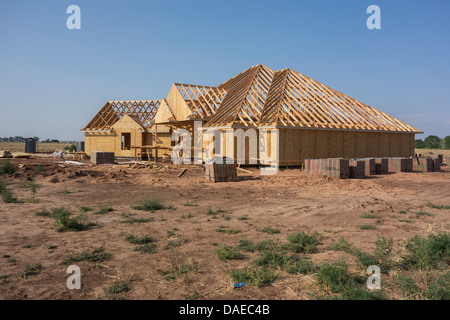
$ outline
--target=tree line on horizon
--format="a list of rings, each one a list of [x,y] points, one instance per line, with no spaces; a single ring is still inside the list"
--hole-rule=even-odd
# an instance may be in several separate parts
[[[416,139],[415,142],[415,148],[422,149],[420,148],[431,149],[450,149],[450,136],[447,136],[443,139],[437,136],[433,135],[429,135],[429,136],[424,139],[424,140],[420,139]]]
[[[71,143],[75,141],[61,141],[57,139],[46,139],[41,141],[39,137],[29,137],[15,136],[13,137],[0,137],[0,142],[26,142],[24,141],[28,138],[32,138],[36,139],[38,142],[49,143],[67,143],[65,142]]]

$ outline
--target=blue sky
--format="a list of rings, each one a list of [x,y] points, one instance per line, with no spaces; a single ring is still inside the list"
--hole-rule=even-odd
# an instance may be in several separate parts
[[[380,0],[252,1],[248,0],[206,1],[124,1],[87,0],[15,1],[0,1],[0,136],[38,136],[42,139],[81,140],[83,135],[79,132],[108,100],[137,100],[166,98],[172,82],[216,85],[251,66],[262,63],[275,70],[289,67],[367,104],[375,107],[425,132],[420,138],[433,134],[442,137],[450,134],[450,101],[447,96],[450,88],[450,1]],[[66,8],[73,3],[81,8],[81,30],[68,30]],[[366,8],[373,3],[381,8],[381,30],[368,30]]]

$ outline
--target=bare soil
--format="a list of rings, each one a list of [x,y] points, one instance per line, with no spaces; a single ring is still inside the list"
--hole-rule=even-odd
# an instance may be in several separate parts
[[[333,261],[343,257],[348,261],[353,273],[364,275],[351,255],[330,250],[330,244],[342,237],[364,250],[372,251],[378,235],[393,239],[395,248],[399,248],[402,241],[417,234],[422,235],[449,231],[449,210],[425,207],[431,216],[414,214],[423,209],[427,202],[443,205],[450,205],[450,172],[385,174],[361,179],[335,179],[322,176],[307,176],[298,168],[283,169],[275,176],[261,176],[258,168],[247,168],[252,174],[239,171],[239,182],[213,183],[206,180],[203,167],[194,165],[178,166],[167,163],[148,168],[132,169],[127,165],[60,165],[51,157],[39,156],[28,159],[13,159],[12,163],[21,167],[14,174],[0,176],[0,178],[22,203],[0,203],[0,256],[0,274],[8,275],[7,281],[0,282],[0,299],[102,299],[105,295],[104,288],[118,281],[129,283],[132,290],[126,293],[126,299],[311,299],[310,293],[320,293],[313,275],[295,275],[283,274],[281,279],[266,287],[259,288],[248,286],[235,290],[229,272],[250,265],[256,254],[244,253],[242,259],[223,262],[214,254],[214,244],[238,245],[239,240],[259,241],[271,238],[283,240],[290,234],[302,231],[317,232],[323,236],[317,253],[307,255],[314,262]],[[65,205],[75,214],[82,205],[93,209],[86,213],[88,221],[95,224],[80,232],[56,232],[53,218],[37,216],[35,212]],[[63,258],[101,247],[112,255],[112,259],[102,262],[103,268],[96,268],[96,263],[82,262],[76,263],[82,270],[82,290],[69,290],[66,286],[66,266],[60,265]],[[124,240],[127,234],[142,236],[150,233],[156,240],[156,253],[141,253],[132,250],[135,246]],[[130,208],[143,198],[153,195],[161,198],[166,208],[152,213]],[[187,261],[196,265],[196,270],[171,280],[158,272]],[[35,262],[42,264],[42,272],[23,279],[20,275],[26,265]],[[37,203],[27,202],[31,197],[30,191],[22,186],[32,180],[42,185],[36,195]],[[126,224],[126,216],[136,218],[154,218],[152,222]],[[170,240],[174,240],[173,232],[186,240],[180,246],[166,247]],[[100,216],[94,213],[109,203],[114,210]],[[279,229],[280,233],[271,235],[258,231],[268,226]],[[389,287],[385,290],[389,298],[399,298],[398,290]],[[235,234],[216,232],[220,227],[240,230]],[[362,230],[359,226],[372,223],[378,229]],[[363,213],[379,216],[378,220],[362,218]],[[208,209],[219,210],[225,211],[215,215],[207,214]],[[37,164],[44,165],[45,171],[35,171]],[[177,177],[183,168],[188,168],[182,176]],[[246,216],[247,220],[237,219]]]

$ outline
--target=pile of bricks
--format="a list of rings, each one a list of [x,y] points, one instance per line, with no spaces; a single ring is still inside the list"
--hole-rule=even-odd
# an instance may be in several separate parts
[[[343,179],[348,178],[350,174],[349,164],[349,160],[339,159],[306,159],[304,166],[306,175],[319,174],[325,174],[328,176]]]

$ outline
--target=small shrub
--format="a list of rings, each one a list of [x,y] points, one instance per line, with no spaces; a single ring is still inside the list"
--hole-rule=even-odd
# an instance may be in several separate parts
[[[265,227],[261,229],[257,229],[257,231],[258,231],[270,234],[270,235],[275,234],[279,234],[281,230],[272,228],[270,226],[266,226],[268,227]]]
[[[20,202],[17,198],[12,195],[11,191],[4,189],[2,195],[2,201],[5,203],[20,203]]]
[[[34,275],[38,275],[42,270],[42,265],[39,263],[34,263],[30,264],[27,264],[21,274],[20,273],[21,278],[27,278],[30,276]]]
[[[342,300],[385,300],[387,299],[385,294],[383,290],[379,290],[369,291],[367,289],[354,286],[342,292],[341,297]]]
[[[67,231],[78,231],[85,230],[86,226],[84,223],[86,219],[85,215],[80,214],[75,217],[71,217],[72,213],[68,209],[64,207],[52,208],[52,216],[55,220],[56,231],[60,232]]]
[[[428,287],[426,291],[426,297],[431,300],[450,300],[450,272],[448,272],[444,274],[433,280],[431,284]]]
[[[35,196],[38,190],[40,189],[41,185],[37,183],[33,182],[29,182],[24,186],[30,190],[32,199],[34,199]]]
[[[37,216],[50,217],[53,215],[44,207],[41,211],[36,212],[36,214]]]
[[[450,205],[437,205],[430,202],[428,202],[427,205],[429,207],[437,209],[450,209]]]
[[[12,164],[11,164],[10,160],[5,160],[0,163],[0,175],[7,174],[12,174],[16,172],[17,168],[17,167]]]
[[[153,212],[157,210],[164,209],[161,199],[153,195],[152,197],[141,199],[140,204],[136,206],[132,206],[133,209]]]
[[[134,251],[137,251],[143,253],[155,253],[156,251],[156,244],[152,243],[147,243],[140,245],[134,248]]]
[[[170,281],[177,279],[179,277],[184,277],[191,273],[192,272],[197,269],[197,265],[195,262],[190,259],[185,259],[184,263],[179,264],[172,261],[172,265],[170,269],[169,270],[165,270],[157,269],[157,273],[161,275],[163,275],[165,280]]]
[[[93,210],[91,209],[93,208],[91,208],[87,206],[82,206],[79,208],[79,212],[82,213],[88,212]]]
[[[248,267],[238,270],[234,270],[230,272],[230,276],[233,281],[239,283],[246,283],[253,286],[260,287],[266,286],[272,283],[280,278],[280,275],[267,268],[261,268]]]
[[[227,245],[220,245],[214,249],[214,252],[218,258],[218,259],[223,261],[232,260],[238,259],[241,255],[238,249],[234,247]]]
[[[415,282],[410,276],[403,275],[399,275],[395,277],[395,282],[399,287],[400,288],[402,297],[407,298],[409,298],[415,295],[419,292],[419,290]]]
[[[402,257],[402,263],[405,268],[437,268],[440,266],[444,265],[444,267],[450,263],[450,233],[439,233],[437,234],[429,234],[427,238],[422,238],[421,236],[417,235],[407,240],[404,244],[407,254]]]
[[[288,243],[287,242],[286,246],[289,250],[297,253],[301,253],[305,252],[308,253],[312,253],[317,252],[317,246],[321,237],[316,231],[312,234],[303,232],[300,232],[295,234],[289,235],[287,239]]]
[[[353,251],[353,244],[350,243],[342,237],[340,237],[340,238],[337,242],[333,242],[331,246],[331,249],[335,251],[341,251],[345,252],[350,253]]]
[[[344,292],[347,288],[352,287],[354,283],[352,278],[348,272],[348,267],[345,261],[341,260],[333,263],[324,262],[320,265],[317,274],[317,281],[319,285],[329,288],[332,292],[339,293]]]

